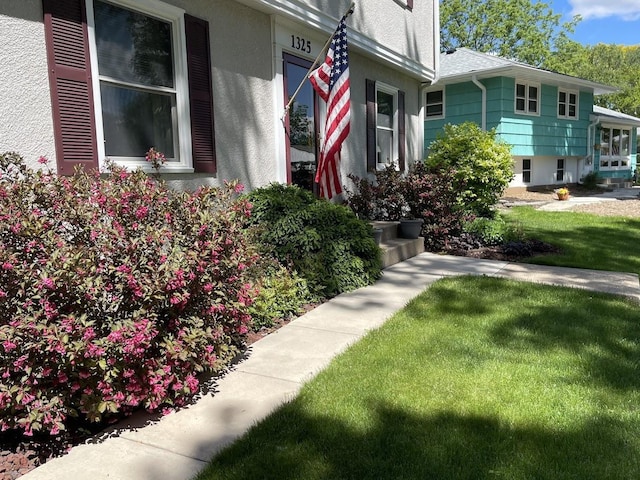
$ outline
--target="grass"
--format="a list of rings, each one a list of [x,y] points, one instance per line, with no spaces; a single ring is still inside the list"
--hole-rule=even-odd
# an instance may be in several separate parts
[[[513,222],[520,226],[528,238],[536,238],[560,247],[563,253],[534,257],[527,260],[529,263],[613,271],[628,272],[640,274],[640,219],[624,217],[606,217],[583,213],[571,212],[545,212],[536,210],[530,207],[515,207],[505,216],[505,220]]]
[[[378,330],[373,332],[340,356],[316,378],[307,384],[297,398],[274,413],[213,460],[197,479],[457,479],[640,479],[640,317],[637,303],[603,294],[482,277],[460,277],[438,281]]]

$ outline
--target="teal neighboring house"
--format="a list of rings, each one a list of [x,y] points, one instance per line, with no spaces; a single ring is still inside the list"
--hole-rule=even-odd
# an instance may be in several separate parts
[[[596,172],[600,178],[630,179],[636,170],[637,136],[640,119],[599,107],[594,106],[594,96],[616,92],[614,87],[533,67],[516,61],[463,48],[441,54],[439,80],[425,90],[425,153],[445,124],[459,124],[470,120],[487,130],[495,129],[501,138],[512,146],[515,176],[509,187],[529,187],[578,183],[587,173]]]

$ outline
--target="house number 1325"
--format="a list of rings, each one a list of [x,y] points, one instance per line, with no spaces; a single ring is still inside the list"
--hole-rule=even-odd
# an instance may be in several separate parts
[[[291,47],[297,50],[307,53],[311,53],[311,44],[310,40],[306,40],[300,36],[291,35]]]

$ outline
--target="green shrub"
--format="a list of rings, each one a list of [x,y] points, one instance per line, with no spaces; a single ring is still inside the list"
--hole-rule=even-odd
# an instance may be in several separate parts
[[[26,168],[18,154],[0,154],[0,308],[3,313],[0,324],[0,430],[12,429],[30,435],[38,431],[56,434],[72,421],[95,422],[142,407],[154,411],[182,404],[198,390],[198,373],[220,371],[242,346],[250,319],[247,310],[253,295],[247,274],[255,258],[245,236],[244,224],[250,212],[246,199],[237,199],[240,187],[232,183],[221,189],[203,188],[193,193],[177,192],[139,171],[132,173],[113,167],[107,179],[80,171],[71,177],[61,177],[46,171],[47,159],[40,159],[46,170],[35,172]]]
[[[313,294],[328,297],[374,283],[381,275],[381,263],[380,250],[373,238],[372,227],[364,221],[360,220],[346,207],[314,198],[311,193],[294,186],[272,184],[249,193],[248,197],[253,206],[249,225],[256,227],[257,237],[264,249],[271,249],[278,260],[285,265],[291,265],[307,282]]]
[[[599,180],[597,172],[591,172],[587,173],[582,179],[583,186],[589,189],[593,189],[594,190],[598,188],[597,186],[599,182]]]
[[[277,320],[290,318],[302,312],[304,305],[314,301],[305,279],[301,277],[295,272],[291,272],[275,261],[264,268],[259,268],[261,274],[257,282],[258,294],[249,308],[249,312],[251,316],[253,329],[258,330],[263,327],[272,327]]]
[[[458,125],[446,124],[444,130],[430,146],[426,165],[433,169],[451,168],[456,171],[457,187],[459,191],[458,202],[469,212],[479,216],[490,216],[492,209],[498,201],[513,178],[513,162],[509,145],[497,139],[495,130],[483,132],[477,124],[469,122]]]
[[[511,241],[521,240],[522,234],[513,226],[504,221],[502,216],[498,215],[492,218],[478,217],[470,221],[465,223],[463,231],[475,236],[485,245],[489,246],[494,245],[499,245]]]

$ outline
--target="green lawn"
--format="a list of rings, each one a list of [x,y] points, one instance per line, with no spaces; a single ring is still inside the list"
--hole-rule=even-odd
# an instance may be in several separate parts
[[[510,210],[505,218],[520,225],[528,237],[545,241],[561,248],[562,254],[537,257],[528,260],[530,263],[635,273],[640,274],[640,219],[624,217],[606,217],[574,212],[545,212],[536,210],[530,207],[518,207]]]
[[[604,294],[483,277],[461,277],[437,282],[384,325],[334,360],[326,370],[304,387],[299,397],[267,418],[219,456],[197,478],[201,480],[224,479],[569,479],[640,479],[640,316],[637,303]]]

